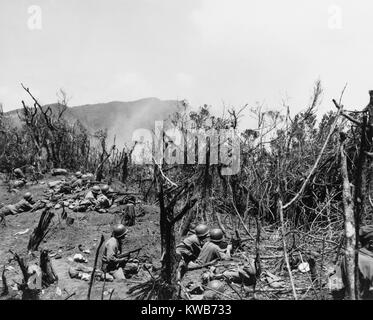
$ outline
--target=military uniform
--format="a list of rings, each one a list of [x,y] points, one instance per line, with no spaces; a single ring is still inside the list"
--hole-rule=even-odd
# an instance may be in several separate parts
[[[73,179],[71,182],[71,188],[81,188],[83,185],[83,179],[79,178],[75,178],[77,179]]]
[[[117,256],[121,254],[122,250],[118,240],[114,237],[111,237],[105,244],[102,261],[102,269],[105,273],[109,273],[111,275],[116,279],[125,279],[125,277],[122,269],[120,265],[120,260]]]
[[[1,210],[5,210],[4,211],[9,213],[4,215],[14,215],[25,212],[29,211],[33,208],[33,204],[32,204],[24,199],[21,200],[15,204],[11,205],[8,205],[2,208]]]
[[[196,261],[197,263],[202,265],[210,262],[217,259],[220,260],[228,259],[229,255],[226,254],[226,250],[222,249],[216,244],[210,241],[206,242],[202,248],[200,253]]]
[[[25,175],[24,174],[20,168],[15,168],[17,169],[13,169],[15,170],[13,171],[17,179],[25,179]]]
[[[97,201],[96,208],[99,209],[106,209],[110,207],[110,202],[107,196],[106,196],[102,194],[98,196]]]
[[[181,243],[177,245],[176,249],[176,253],[182,257],[186,264],[191,261],[195,260],[199,255],[201,251],[201,246],[202,246],[201,242],[198,237],[194,234],[184,239]]]
[[[97,195],[95,194],[91,191],[90,191],[85,195],[84,199],[79,202],[78,206],[76,206],[73,211],[84,212],[91,206],[96,206],[98,202],[97,200],[98,198],[98,193]]]
[[[373,226],[363,226],[359,232],[360,240],[363,246],[358,252],[359,283],[359,299],[366,300],[373,300],[373,253],[372,247],[371,243],[369,248],[364,245],[369,241],[373,241]],[[341,263],[337,268],[334,277],[333,281],[336,288],[331,288],[334,298],[339,299],[344,298],[346,289],[348,284],[347,277],[346,258],[344,257]]]
[[[24,199],[21,200],[15,204],[7,205],[0,209],[0,222],[6,217],[4,216],[12,215],[16,215],[21,213],[30,211],[33,207],[33,203],[30,202]]]

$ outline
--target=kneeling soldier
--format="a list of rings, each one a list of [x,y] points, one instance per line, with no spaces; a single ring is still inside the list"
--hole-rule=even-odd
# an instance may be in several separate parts
[[[123,224],[117,224],[113,229],[112,236],[105,244],[102,260],[102,269],[104,273],[108,273],[116,279],[120,280],[125,278],[122,267],[123,263],[127,261],[127,258],[120,258],[120,254],[122,253],[122,247],[123,241],[128,231]]]

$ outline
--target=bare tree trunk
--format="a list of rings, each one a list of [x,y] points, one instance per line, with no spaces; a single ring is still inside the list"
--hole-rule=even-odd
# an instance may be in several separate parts
[[[40,256],[40,266],[42,273],[42,280],[43,286],[47,287],[57,281],[58,281],[58,277],[55,272],[51,263],[48,250],[42,250]]]
[[[360,224],[361,218],[363,218],[365,210],[364,206],[365,202],[365,191],[366,181],[365,177],[367,172],[365,170],[367,142],[366,131],[367,118],[364,113],[363,120],[363,124],[361,130],[361,140],[359,154],[356,165],[355,181],[354,204],[355,234],[358,235]],[[356,238],[355,245],[355,285],[356,299],[358,299],[359,285],[360,287],[359,280],[358,251],[358,241]]]
[[[177,288],[176,284],[177,280],[177,268],[175,235],[174,230],[174,225],[172,221],[173,217],[173,210],[166,206],[165,203],[162,181],[159,180],[159,176],[156,176],[158,184],[158,194],[160,209],[160,227],[161,237],[162,259],[162,265],[161,278],[165,281],[166,285],[163,290],[161,290],[159,298],[167,300],[173,300],[177,299]]]
[[[297,300],[297,296],[295,288],[292,274],[288,257],[286,242],[286,235],[284,223],[283,210],[283,205],[281,199],[279,199],[278,202],[279,214],[281,223],[281,227],[282,239],[283,245],[284,257],[288,272],[290,280],[293,293],[294,299]]]
[[[182,225],[181,232],[181,236],[186,236],[189,230],[191,224],[195,217],[196,213],[197,212],[190,210],[192,211],[189,211],[184,220]]]
[[[87,300],[90,300],[92,286],[94,281],[95,273],[97,265],[98,259],[99,254],[101,247],[103,244],[105,240],[103,233],[101,236],[100,242],[98,246],[96,251],[94,263],[89,284],[88,292],[87,296]]]
[[[124,184],[128,176],[128,154],[126,153],[124,153],[123,162],[121,168],[121,182]]]
[[[341,172],[343,180],[343,201],[345,220],[346,249],[345,252],[346,265],[347,291],[350,300],[355,300],[356,297],[355,286],[355,231],[354,212],[353,203],[348,175],[347,163],[347,159],[344,150],[344,143],[341,137],[340,156],[341,154]]]
[[[9,291],[9,290],[5,274],[6,270],[6,265],[3,265],[2,276],[2,280],[3,286],[2,291],[0,295],[0,296],[4,296],[8,295]]]
[[[367,151],[372,152],[373,138],[373,91],[372,89],[369,93],[370,97],[370,101],[368,105],[365,110],[368,112],[368,129],[366,135],[366,140],[367,144],[366,149]],[[368,157],[367,161],[366,170],[366,182],[367,196],[365,197],[364,206],[366,208],[370,208],[369,198],[372,194],[373,190],[373,159],[372,157]],[[370,216],[373,217],[373,215]]]
[[[34,230],[30,237],[27,249],[31,251],[36,251],[43,240],[50,230],[50,224],[52,219],[54,215],[54,213],[47,208],[42,213],[40,217],[38,225]]]

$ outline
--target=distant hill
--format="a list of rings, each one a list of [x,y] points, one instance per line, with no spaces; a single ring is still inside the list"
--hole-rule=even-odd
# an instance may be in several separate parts
[[[113,139],[116,134],[116,141],[119,146],[126,142],[131,141],[133,131],[139,128],[154,129],[154,121],[166,119],[171,114],[179,109],[180,103],[175,100],[162,100],[155,98],[146,98],[137,101],[125,102],[115,101],[106,103],[102,103],[70,107],[65,112],[64,117],[68,120],[74,122],[78,120],[92,133],[100,129],[107,128],[109,133],[109,139]],[[12,119],[15,125],[21,125],[17,113],[20,109],[4,113]],[[58,108],[58,104],[50,106],[55,110]]]

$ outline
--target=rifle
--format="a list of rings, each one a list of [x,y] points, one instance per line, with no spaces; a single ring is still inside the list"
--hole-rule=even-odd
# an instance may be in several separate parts
[[[34,212],[44,208],[46,205],[48,201],[46,200],[37,200],[37,201],[33,206],[33,207],[30,211],[30,212]]]
[[[133,195],[141,195],[140,193],[136,192],[126,192],[116,191],[112,191],[114,192],[110,192],[107,194],[112,194],[118,196]]]
[[[232,249],[231,254],[232,254],[238,249],[242,249],[243,243],[247,241],[251,240],[251,238],[241,238],[238,232],[238,230],[235,230],[235,234],[234,236],[230,238],[226,238],[226,240],[222,241],[219,246],[223,249],[224,249],[230,244],[232,245]]]
[[[132,254],[137,252],[137,257],[140,251],[141,251],[143,247],[138,247],[140,248],[137,248],[133,250],[123,253],[119,255],[118,256],[119,259],[125,258],[129,257],[127,258],[129,259],[131,255]]]

